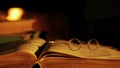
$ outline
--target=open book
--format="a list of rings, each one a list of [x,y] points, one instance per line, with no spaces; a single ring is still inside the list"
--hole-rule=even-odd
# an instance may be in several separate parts
[[[21,44],[17,42],[17,47],[15,46],[7,46],[7,50],[6,47],[3,47],[4,51],[0,52],[0,68],[32,68],[32,67],[34,68],[36,64],[41,67],[44,68],[57,68],[58,66],[61,67],[66,68],[64,67],[69,66],[71,68],[79,68],[80,64],[80,63],[85,62],[86,64],[86,62],[82,60],[86,60],[88,64],[91,59],[92,61],[92,63],[95,65],[97,61],[99,65],[100,65],[104,64],[102,63],[107,61],[110,63],[105,63],[104,66],[105,64],[109,65],[113,64],[113,66],[118,64],[119,65],[120,60],[120,51],[117,51],[117,50],[107,46],[103,46],[99,44],[96,40],[92,39],[93,40],[88,41],[88,43],[84,43],[78,40],[79,39],[63,40],[59,40],[51,41],[47,42],[45,39],[39,38],[33,38],[26,41]],[[78,64],[77,67],[71,66],[71,62],[73,64]],[[60,66],[63,62],[64,64]],[[119,68],[120,66],[119,66],[117,67],[115,68]],[[102,68],[104,67],[99,67]],[[91,64],[91,62],[89,63]]]

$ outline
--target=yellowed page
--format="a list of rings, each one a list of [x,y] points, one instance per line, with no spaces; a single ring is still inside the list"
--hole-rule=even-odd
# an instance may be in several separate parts
[[[80,48],[80,49],[75,51],[69,48],[69,46],[65,43],[69,42],[65,40],[56,40],[55,43],[51,44],[49,50],[48,48],[48,52],[54,52],[64,54],[73,56],[81,58],[85,58],[98,59],[107,59],[112,60],[110,59],[116,60],[120,60],[120,51],[118,51],[115,49],[105,46],[99,46],[97,49],[93,50],[88,48],[87,44],[81,44],[81,47]],[[70,46],[74,48],[75,47],[79,47],[80,45],[76,44],[74,44]]]
[[[39,48],[40,47],[44,44],[45,44],[46,41],[44,39],[40,38],[35,38],[28,41],[28,42],[22,45],[18,48],[18,51],[23,52],[25,52],[35,55],[35,53]]]

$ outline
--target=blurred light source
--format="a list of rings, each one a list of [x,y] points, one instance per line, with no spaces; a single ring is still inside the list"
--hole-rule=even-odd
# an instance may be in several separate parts
[[[16,21],[21,19],[23,15],[24,11],[22,8],[17,7],[13,7],[13,8],[8,9],[8,15],[6,19],[10,21]]]

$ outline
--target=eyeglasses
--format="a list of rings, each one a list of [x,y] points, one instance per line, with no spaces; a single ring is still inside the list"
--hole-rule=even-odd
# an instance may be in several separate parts
[[[62,43],[53,41],[49,41],[49,43],[57,45],[55,44],[63,44],[67,45],[70,50],[75,51],[79,50],[83,45],[87,46],[90,50],[95,50],[100,46],[99,42],[95,39],[92,39],[87,42],[81,41],[80,40],[76,38],[73,38],[71,39],[66,42]]]

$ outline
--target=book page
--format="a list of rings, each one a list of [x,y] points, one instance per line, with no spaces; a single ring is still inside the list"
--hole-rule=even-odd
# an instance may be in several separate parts
[[[44,39],[40,38],[36,38],[32,39],[26,43],[22,45],[18,48],[18,51],[25,52],[35,55],[35,53],[39,48],[40,47],[44,44],[45,44],[46,41]]]
[[[50,45],[50,49],[49,47],[48,52],[52,52],[64,54],[73,56],[81,58],[85,58],[96,59],[109,59],[120,60],[120,51],[117,51],[117,50],[110,47],[104,46],[100,46],[96,49],[94,51],[94,48],[93,50],[89,48],[88,48],[87,44],[80,44],[82,45],[74,44],[70,45],[70,46],[65,43],[69,42],[65,40],[56,40],[55,43],[51,44]],[[76,48],[80,48],[77,50],[73,50]],[[96,47],[97,46],[93,46],[93,48]],[[71,45],[71,49],[70,47]]]

